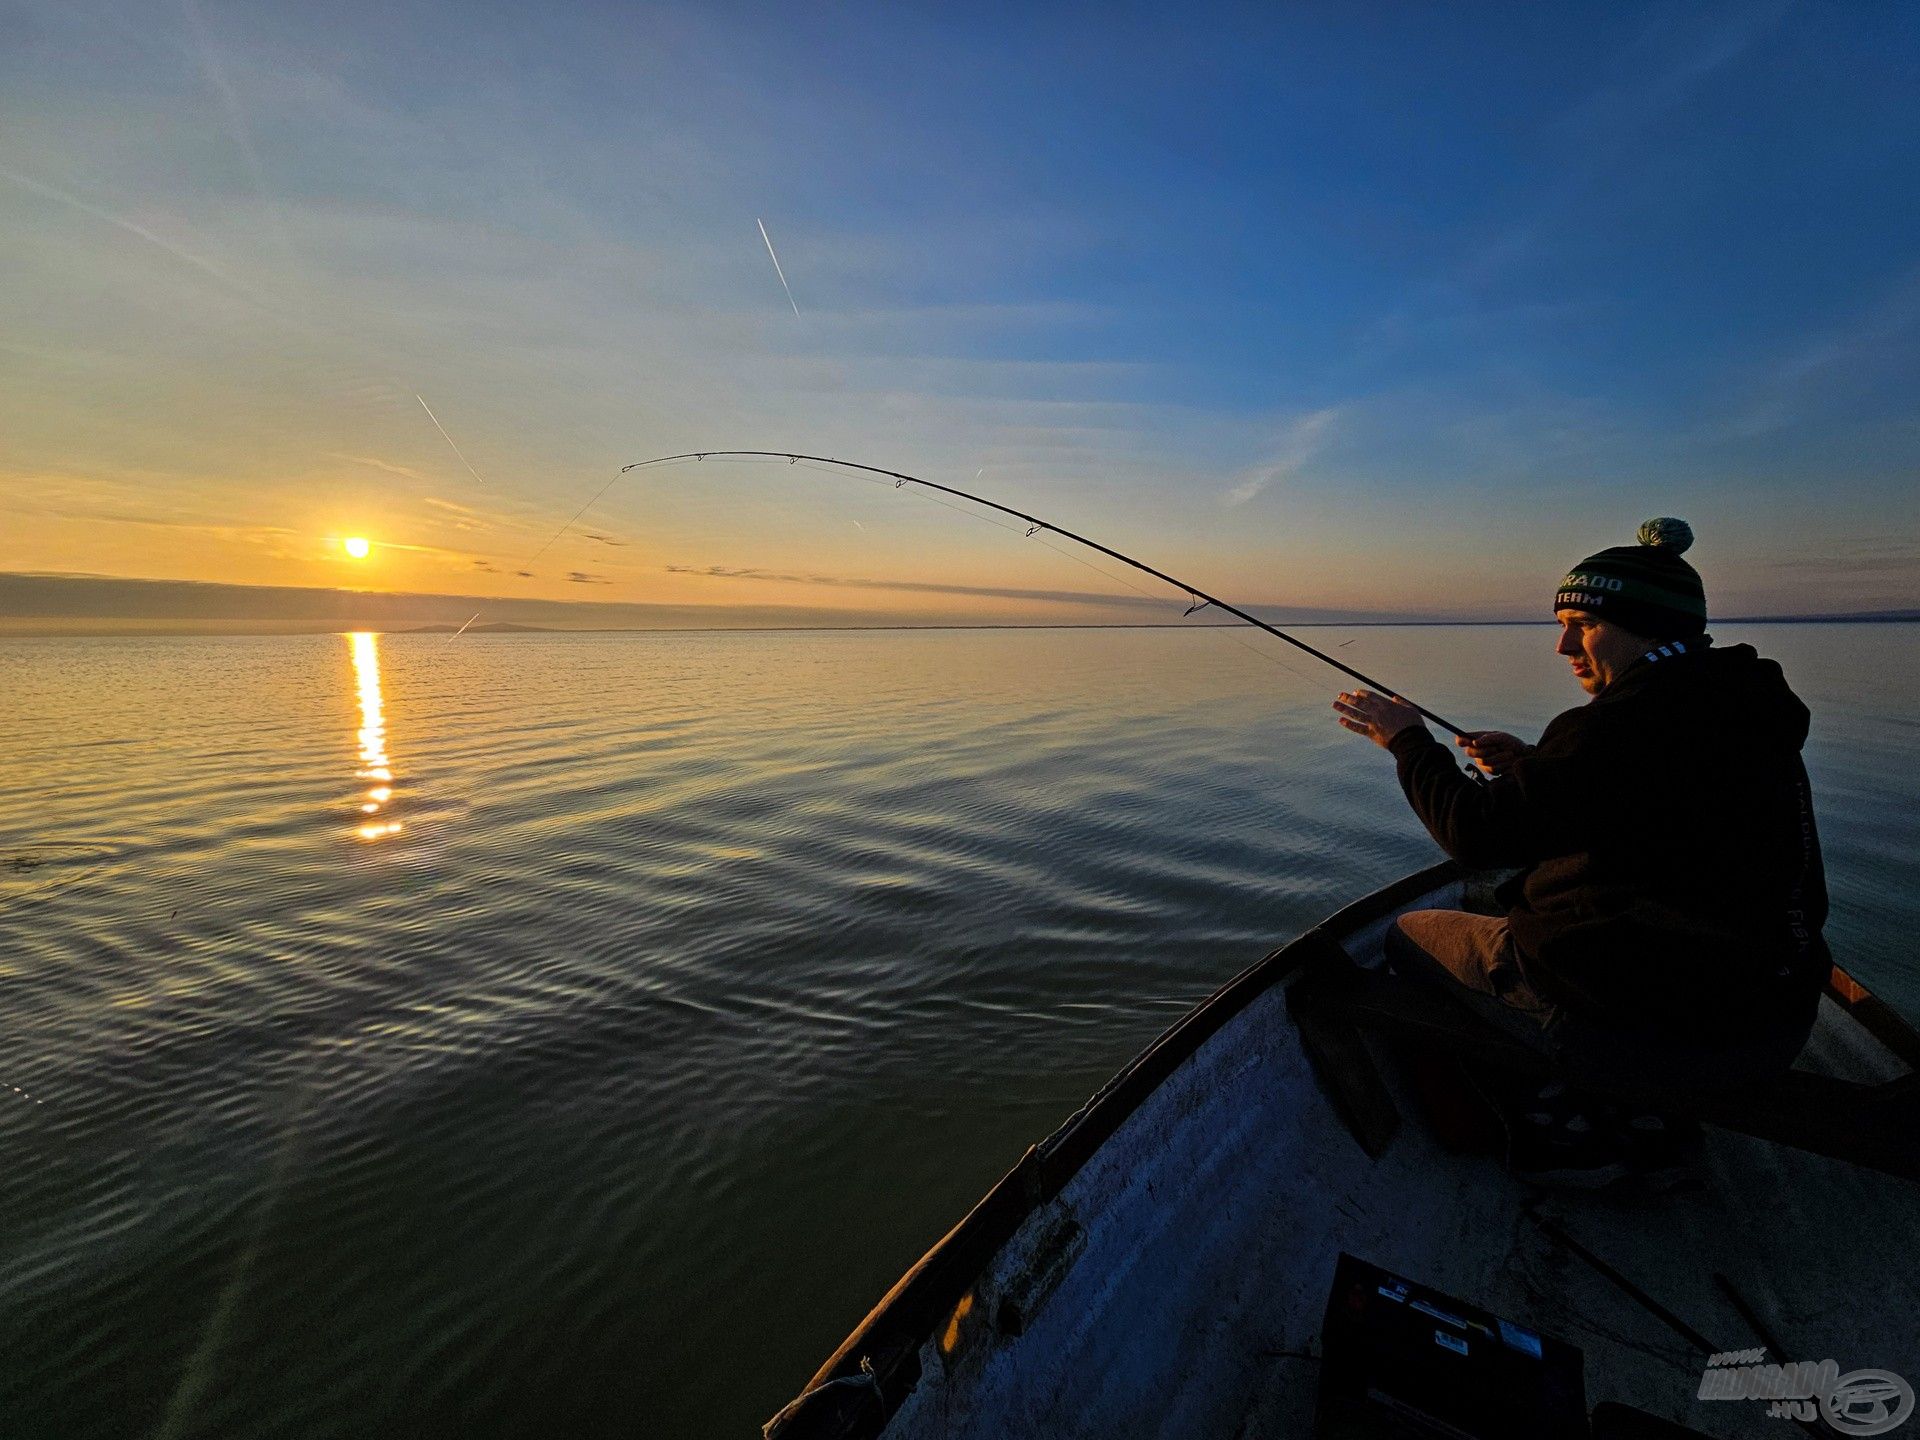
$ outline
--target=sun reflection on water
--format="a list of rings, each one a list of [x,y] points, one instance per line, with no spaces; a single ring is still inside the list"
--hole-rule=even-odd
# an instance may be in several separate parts
[[[373,782],[359,807],[363,816],[378,817],[394,795],[392,765],[387,743],[376,633],[354,632],[348,635],[356,682],[361,723],[357,733],[361,768],[356,771],[356,778]],[[361,840],[374,841],[399,833],[403,827],[399,821],[370,818],[356,827],[355,833]]]

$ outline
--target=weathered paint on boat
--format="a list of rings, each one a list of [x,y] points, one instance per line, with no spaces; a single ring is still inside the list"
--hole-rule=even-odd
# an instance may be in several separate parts
[[[1308,1435],[1315,1390],[1321,1315],[1336,1258],[1343,1249],[1583,1347],[1591,1401],[1623,1401],[1718,1437],[1785,1427],[1756,1403],[1697,1399],[1706,1352],[1777,1344],[1776,1360],[1838,1360],[1841,1369],[1920,1367],[1920,1277],[1910,1258],[1920,1219],[1920,1184],[1831,1157],[1725,1130],[1710,1130],[1700,1184],[1661,1198],[1539,1197],[1483,1156],[1449,1154],[1416,1122],[1370,1159],[1321,1093],[1287,1012],[1287,990],[1332,941],[1362,966],[1377,966],[1385,927],[1404,909],[1461,906],[1469,876],[1442,864],[1365,898],[1247,970],[1177,1023],[1001,1180],[890,1292],[818,1372],[803,1397],[768,1426],[782,1440],[981,1435],[1021,1437]],[[1842,976],[1797,1067],[1810,1074],[1913,1089],[1920,1037]]]

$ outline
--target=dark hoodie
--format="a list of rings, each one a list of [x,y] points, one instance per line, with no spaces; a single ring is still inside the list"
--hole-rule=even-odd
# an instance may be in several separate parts
[[[1554,718],[1535,749],[1492,784],[1477,784],[1456,768],[1451,751],[1417,726],[1392,743],[1404,791],[1431,835],[1453,857],[1474,867],[1530,867],[1503,891],[1524,977],[1544,996],[1602,1022],[1690,1035],[1702,1041],[1737,1038],[1759,1026],[1790,1025],[1809,1015],[1831,965],[1820,937],[1828,899],[1801,750],[1810,713],[1786,685],[1780,667],[1744,645],[1719,650],[1705,636],[1648,653],[1587,704]]]

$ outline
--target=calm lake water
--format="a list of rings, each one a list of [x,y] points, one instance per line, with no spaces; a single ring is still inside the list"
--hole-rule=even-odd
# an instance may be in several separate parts
[[[1389,758],[1331,723],[1332,671],[1245,632],[1150,630],[0,641],[6,777],[0,812],[0,1433],[10,1437],[523,1435],[704,1437],[755,1433],[889,1285],[1012,1162],[1181,1012],[1243,966],[1352,897],[1437,857],[1398,795]],[[1817,716],[1809,753],[1832,880],[1836,955],[1910,1015],[1919,1013],[1920,627],[1726,626],[1780,661]],[[1542,626],[1303,631],[1460,723],[1530,731],[1580,698]]]

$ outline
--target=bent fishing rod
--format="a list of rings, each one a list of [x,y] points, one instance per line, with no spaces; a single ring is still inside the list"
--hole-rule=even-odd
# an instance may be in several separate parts
[[[719,450],[658,457],[622,466],[622,475],[639,468],[685,460],[703,461],[708,458],[773,458],[820,463],[892,478],[896,489],[909,484],[948,494],[1026,522],[1029,537],[1042,530],[1061,536],[1154,577],[1188,594],[1196,602],[1186,613],[1209,607],[1219,609],[1317,658],[1364,685],[1396,697],[1458,738],[1471,738],[1469,733],[1432,711],[1409,700],[1369,676],[1263,620],[1147,564],[1079,534],[1029,514],[960,489],[899,472],[849,461],[803,454],[754,450]]]

